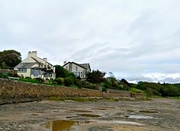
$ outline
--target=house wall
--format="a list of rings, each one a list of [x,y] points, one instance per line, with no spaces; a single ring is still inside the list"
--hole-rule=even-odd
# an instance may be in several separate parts
[[[35,63],[36,61],[32,58],[34,58],[43,64],[41,65],[36,65],[39,66],[42,68],[47,67],[49,66],[55,73],[55,67],[49,63],[47,62],[47,58],[40,59],[42,58],[37,57],[37,51],[31,51],[33,52],[28,52],[28,57],[23,60],[22,63]]]
[[[30,73],[31,75],[31,69],[26,69],[26,72],[22,72],[18,70],[17,72],[19,76],[27,77],[31,77]]]
[[[91,72],[90,68],[89,67],[88,65],[87,72]]]
[[[42,58],[37,57],[37,51],[33,51],[31,52],[32,51],[28,52],[28,57],[23,60],[22,63],[34,63],[34,66],[30,68],[38,67],[39,68],[45,68],[45,67],[51,70],[53,70],[53,73],[48,76],[51,76],[46,78],[50,79],[49,78],[55,79],[56,76],[55,71],[55,67],[51,64],[47,62],[47,58],[40,59]],[[21,76],[21,75],[25,77],[38,78],[36,77],[41,78],[45,78],[43,74],[35,75],[34,75],[32,71],[31,73],[31,69],[25,69],[27,70],[26,72],[20,71],[16,72],[19,73],[17,74]],[[43,73],[42,71],[41,73]]]
[[[63,67],[76,75],[76,76],[80,76],[80,78],[86,78],[86,69],[83,68],[73,63],[69,63],[65,66]]]

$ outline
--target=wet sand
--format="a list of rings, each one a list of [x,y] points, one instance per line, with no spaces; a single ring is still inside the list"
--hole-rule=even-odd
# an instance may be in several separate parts
[[[0,108],[0,131],[6,131],[10,130],[17,131],[57,131],[54,127],[53,121],[60,120],[66,120],[74,122],[75,121],[80,124],[76,124],[68,125],[71,131],[121,131],[119,130],[128,131],[178,131],[180,128],[180,100],[161,98],[157,98],[150,101],[124,100],[113,102],[102,101],[94,102],[88,102],[64,101],[40,101],[34,102],[13,104],[1,105]],[[60,123],[62,125],[66,125],[61,123]],[[49,123],[49,126],[46,125]]]

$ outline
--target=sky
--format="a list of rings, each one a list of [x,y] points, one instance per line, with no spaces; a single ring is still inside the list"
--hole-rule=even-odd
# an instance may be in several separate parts
[[[26,58],[29,51],[37,51],[39,57],[43,58],[46,57],[51,64],[58,65],[63,65],[63,61],[73,61],[77,63],[90,63],[91,69],[103,71],[107,73],[112,72],[117,79],[121,79],[123,78],[130,82],[146,81],[153,82],[180,83],[180,4],[180,0],[0,0],[0,51],[12,49],[19,51],[22,55],[22,59]]]

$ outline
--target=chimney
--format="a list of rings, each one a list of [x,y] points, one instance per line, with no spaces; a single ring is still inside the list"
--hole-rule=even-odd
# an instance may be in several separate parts
[[[66,61],[64,61],[64,66],[66,63]]]
[[[28,56],[33,57],[37,57],[37,51],[31,51],[33,52],[29,51],[28,54]]]
[[[43,58],[44,61],[47,61],[47,58]]]

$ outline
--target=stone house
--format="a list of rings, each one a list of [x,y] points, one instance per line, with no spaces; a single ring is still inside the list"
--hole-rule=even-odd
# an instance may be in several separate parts
[[[18,64],[18,65],[14,67],[14,70],[17,70],[17,74],[20,76],[34,78],[50,79],[52,79],[50,78],[55,79],[55,67],[47,61],[47,58],[43,58],[43,59],[38,57],[37,55],[37,51],[29,51],[28,53],[28,57],[23,60],[22,61],[22,62]]]
[[[91,72],[91,68],[89,63],[77,64],[79,63],[71,62],[66,62],[68,63],[64,62],[64,65],[62,67],[67,70],[75,74],[75,76],[80,77],[82,79],[86,79],[87,77],[87,73]]]

